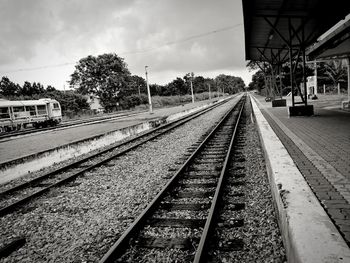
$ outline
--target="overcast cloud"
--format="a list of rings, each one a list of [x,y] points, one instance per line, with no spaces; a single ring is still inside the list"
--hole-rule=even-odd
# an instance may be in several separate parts
[[[250,75],[245,68],[243,23],[241,1],[233,0],[96,0],[0,0],[0,75],[6,75],[13,81],[22,84],[24,80],[35,81],[61,89],[74,71],[74,63],[84,56],[114,52],[124,58],[132,74],[144,76],[144,66],[149,65],[151,83],[165,84],[177,77],[181,77],[187,72],[193,72],[197,75],[213,77],[221,73],[240,76],[248,83]],[[66,64],[58,67],[46,67],[46,66]]]

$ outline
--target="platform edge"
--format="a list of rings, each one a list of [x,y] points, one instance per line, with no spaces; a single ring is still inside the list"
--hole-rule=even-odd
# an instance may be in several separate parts
[[[287,255],[288,262],[350,262],[350,250],[342,237],[320,204],[285,148],[264,117],[261,112],[252,96],[250,96],[253,110],[256,121],[261,143],[265,156],[267,171],[270,183],[274,205],[278,215],[278,221]]]

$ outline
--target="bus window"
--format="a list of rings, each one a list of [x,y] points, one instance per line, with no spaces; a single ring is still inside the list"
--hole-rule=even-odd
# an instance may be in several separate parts
[[[13,109],[14,117],[17,118],[21,118],[26,117],[25,107],[23,106],[14,106]]]
[[[26,106],[25,108],[27,113],[28,111],[30,115],[31,116],[35,116],[36,115],[35,106]]]
[[[13,112],[24,112],[25,110],[24,111],[24,106],[15,106],[17,107],[13,107]]]
[[[0,119],[3,119],[10,118],[9,109],[8,107],[2,107],[4,108],[0,108]]]
[[[46,106],[44,105],[38,105],[36,106],[37,108],[38,115],[46,115],[47,113]]]
[[[52,105],[52,110],[55,111],[59,111],[60,109],[60,107],[58,103],[52,103],[53,107]]]

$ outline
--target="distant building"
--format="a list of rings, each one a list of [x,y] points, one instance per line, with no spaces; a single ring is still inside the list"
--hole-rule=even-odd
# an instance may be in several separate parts
[[[311,76],[307,77],[307,95],[313,94],[318,95],[317,89],[316,84],[317,86],[317,82],[315,80],[316,77],[314,76]]]
[[[91,94],[89,95],[85,95],[84,97],[86,98],[91,110],[92,110],[97,113],[102,112],[104,111],[104,107],[102,106],[100,102],[100,98],[98,96]]]

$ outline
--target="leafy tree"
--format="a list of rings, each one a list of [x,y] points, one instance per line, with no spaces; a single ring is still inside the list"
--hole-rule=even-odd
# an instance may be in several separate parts
[[[264,73],[260,70],[253,74],[252,78],[252,82],[249,83],[248,88],[250,90],[258,90],[256,91],[261,92],[262,89],[264,89],[265,82],[264,77]]]
[[[43,86],[39,83],[34,82],[31,84],[30,82],[26,81],[25,80],[24,84],[20,90],[19,94],[25,96],[32,96],[36,94],[40,94],[44,93],[45,90]]]
[[[219,89],[225,93],[234,94],[244,90],[245,87],[244,82],[240,77],[238,77],[227,75],[221,74],[215,78],[215,80]]]
[[[128,78],[128,84],[126,88],[125,86],[125,89],[121,91],[120,95],[121,97],[126,96],[133,95],[131,94],[136,94],[141,95],[139,94],[143,93],[147,94],[147,88],[145,79],[142,78],[142,77],[135,75],[133,75]]]
[[[165,90],[163,93],[164,97],[165,96],[182,95],[189,94],[189,85],[186,85],[186,82],[181,78],[176,78],[176,79],[169,83],[165,86]]]
[[[80,94],[94,94],[100,97],[101,103],[107,111],[115,109],[119,100],[118,93],[127,88],[130,73],[124,60],[115,54],[110,53],[97,56],[98,57],[90,56],[81,59],[75,67],[75,71],[71,76],[70,85],[74,86]]]
[[[46,89],[47,92],[52,92],[57,90],[53,87],[54,86],[48,85]]]
[[[0,81],[0,95],[3,97],[14,96],[18,94],[20,90],[20,86],[17,84],[16,84],[9,80],[9,78],[5,76],[4,75]]]
[[[33,82],[32,87],[31,85],[31,90],[32,94],[39,94],[44,93],[45,90],[43,85],[38,82],[39,83]]]
[[[122,109],[128,109],[136,106],[142,104],[147,104],[148,102],[148,97],[146,94],[142,93],[141,95],[137,95],[135,94],[128,96],[122,98],[120,102],[119,107]]]
[[[150,91],[152,96],[156,95],[163,96],[165,91],[165,86],[156,84],[150,84]]]
[[[210,88],[211,92],[217,92],[218,90],[217,84],[215,80],[210,78],[206,78],[205,81],[205,87],[207,90],[205,91],[209,91],[209,86],[210,84]]]
[[[208,91],[208,84],[206,79],[202,76],[196,76],[193,81],[193,86],[195,94],[196,93],[202,93]]]
[[[343,65],[343,64],[342,60],[333,60],[329,62],[324,64],[324,69],[325,67],[324,73],[329,79],[333,84],[334,87],[336,87],[339,82],[342,82],[346,80],[347,73],[346,69]]]
[[[25,81],[23,86],[22,87],[20,91],[20,94],[26,96],[31,96],[35,93],[32,92],[32,86],[30,82],[26,81]]]
[[[64,92],[57,90],[54,91],[48,92],[44,95],[46,96],[55,99],[60,102],[62,110],[62,113],[65,114],[70,112],[77,113],[84,110],[89,110],[90,108],[89,103],[88,105],[87,100],[84,96],[73,91],[68,91]]]

